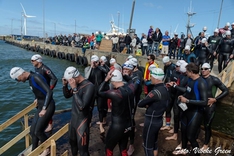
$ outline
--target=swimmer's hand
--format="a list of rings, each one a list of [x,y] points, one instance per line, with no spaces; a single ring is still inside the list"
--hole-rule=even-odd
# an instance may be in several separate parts
[[[112,74],[115,69],[113,69],[109,71],[105,79],[106,82],[110,80],[111,79],[113,75]]]
[[[47,110],[42,109],[40,113],[39,112],[39,117],[43,117],[45,115],[46,111]]]

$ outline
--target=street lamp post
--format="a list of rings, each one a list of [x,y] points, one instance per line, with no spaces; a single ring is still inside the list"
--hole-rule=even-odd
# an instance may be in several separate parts
[[[11,19],[11,35],[13,35],[13,20],[15,19]]]
[[[132,8],[130,21],[129,28],[128,32],[129,31],[128,33],[130,34],[132,23],[133,16],[134,12],[135,2],[135,0],[133,0]]]

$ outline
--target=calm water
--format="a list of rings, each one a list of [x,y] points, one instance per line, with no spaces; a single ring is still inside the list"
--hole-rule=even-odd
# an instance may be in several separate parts
[[[7,44],[0,40],[0,72],[1,70],[0,83],[1,90],[0,99],[0,124],[1,124],[26,107],[33,102],[34,96],[29,86],[28,81],[24,83],[21,82],[19,83],[11,79],[9,75],[9,72],[12,67],[17,66],[21,67],[25,70],[30,71],[34,71],[34,68],[30,62],[31,56],[35,54],[34,52],[24,50],[18,47]],[[62,84],[61,79],[65,70],[69,66],[75,66],[79,68],[82,73],[83,69],[78,67],[75,63],[64,60],[54,59],[47,56],[43,56],[43,62],[50,67],[57,77],[59,79],[57,85],[54,90],[54,98],[56,102],[56,110],[67,109],[65,108],[70,108],[71,104],[71,99],[65,99],[62,93]],[[0,132],[0,147],[17,135],[21,130],[21,125],[20,120],[13,125],[2,132]],[[18,143],[7,152],[4,153],[3,156],[13,156],[17,154],[24,149],[24,140]]]
[[[15,66],[19,66],[26,70],[34,70],[34,67],[31,65],[30,60],[31,56],[34,55],[34,52],[29,51],[7,44],[0,40],[0,68],[1,72],[0,81],[0,86],[2,91],[0,95],[0,124],[1,124],[33,102],[34,98],[33,94],[30,89],[28,82],[24,83],[18,83],[11,79],[9,75],[10,69]],[[84,68],[81,68],[74,63],[65,60],[61,60],[53,58],[47,56],[43,56],[43,62],[51,68],[59,80],[57,85],[54,91],[54,98],[56,102],[56,110],[62,110],[60,109],[70,108],[71,104],[71,99],[64,99],[62,92],[62,86],[61,79],[63,75],[64,71],[67,67],[72,65],[78,67],[82,72]],[[213,127],[215,129],[234,136],[234,107],[230,106],[222,105],[218,105]],[[21,130],[21,125],[20,120],[2,132],[0,132],[0,147],[18,134]],[[5,156],[12,156],[16,155],[24,149],[24,141],[22,140],[2,155]]]

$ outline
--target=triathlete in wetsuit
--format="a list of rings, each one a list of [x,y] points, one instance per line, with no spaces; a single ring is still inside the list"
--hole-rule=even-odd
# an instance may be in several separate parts
[[[196,62],[196,55],[192,52],[190,50],[190,46],[186,45],[185,49],[184,50],[184,60],[188,63],[192,62]]]
[[[128,150],[128,155],[132,155],[133,151],[134,153],[134,148],[133,143],[134,145],[135,131],[135,118],[134,120],[136,110],[137,108],[137,103],[139,102],[141,93],[142,93],[142,89],[143,73],[139,70],[138,70],[137,66],[137,62],[136,58],[131,58],[130,60],[125,62],[123,65],[123,76],[124,80],[131,83],[132,82],[134,83],[136,87],[134,97],[134,102],[132,102],[130,103],[134,105],[131,106],[132,118],[132,120],[133,126],[130,132],[129,131],[130,143]]]
[[[211,55],[209,59],[209,62],[212,70],[213,67],[215,57],[216,59],[218,48],[219,50],[219,45],[222,38],[218,35],[219,31],[220,30],[216,29],[215,28],[214,35],[209,37],[208,40],[209,46],[210,44]]]
[[[112,156],[113,154],[113,150],[118,143],[119,145],[120,152],[122,156],[127,156],[127,154],[128,135],[127,131],[131,129],[132,125],[131,112],[131,106],[134,100],[134,95],[135,87],[133,83],[128,84],[124,84],[122,80],[122,75],[120,71],[118,70],[111,70],[107,75],[104,82],[100,85],[99,90],[98,92],[101,97],[108,98],[112,100],[111,124],[107,133],[106,138],[106,156]],[[109,84],[108,81],[110,80],[112,84],[115,89],[107,90],[106,92],[106,89]]]
[[[143,134],[143,139],[144,143],[143,146],[145,151],[145,155],[150,156],[157,156],[158,152],[158,144],[157,146],[158,133],[163,124],[163,119],[162,121],[164,111],[166,110],[167,104],[168,106],[170,96],[166,87],[163,83],[164,71],[160,68],[155,68],[150,72],[151,74],[151,82],[154,86],[154,87],[143,100],[139,101],[138,106],[141,107],[145,107],[146,109],[144,125]]]
[[[68,67],[65,72],[64,74],[63,85],[63,93],[66,98],[69,98],[73,96],[72,108],[70,125],[69,126],[69,140],[71,147],[72,154],[73,156],[77,156],[79,150],[80,155],[83,156],[89,156],[89,150],[88,152],[89,142],[89,137],[90,129],[89,127],[91,119],[90,118],[90,107],[91,107],[94,100],[94,91],[95,89],[93,84],[82,76],[80,75],[78,70],[74,67]],[[71,87],[71,89],[68,89],[68,82]]]
[[[233,59],[234,51],[234,39],[231,39],[231,33],[230,31],[226,31],[226,37],[221,40],[219,47],[218,64],[218,68],[219,74],[227,65],[227,63],[229,59]]]
[[[47,83],[50,87],[51,90],[53,90],[57,83],[57,78],[51,70],[51,69],[44,64],[42,62],[42,57],[40,55],[36,54],[31,57],[31,62],[35,68],[35,72],[40,74],[46,79]],[[51,129],[52,131],[52,119],[51,119],[47,128],[45,131],[46,132],[50,131]]]
[[[105,121],[107,113],[107,108],[108,110],[107,103],[107,99],[102,97],[98,96],[97,92],[98,92],[99,85],[104,81],[105,77],[105,76],[108,72],[108,69],[104,68],[104,67],[99,65],[99,60],[98,56],[94,55],[91,58],[91,67],[86,71],[85,72],[85,77],[91,82],[95,85],[95,99],[96,101],[99,114],[100,128],[100,134],[103,135],[104,131],[103,124],[107,121]]]
[[[199,76],[199,67],[193,63],[191,63],[186,66],[186,70],[187,75],[189,78],[187,85],[185,94],[178,97],[179,101],[179,106],[182,102],[184,106],[180,106],[184,111],[182,112],[181,125],[181,132],[182,146],[182,150],[178,151],[173,151],[177,154],[185,154],[184,151],[187,147],[188,140],[190,142],[193,149],[198,148],[199,148],[199,146],[196,140],[197,133],[200,127],[202,120],[204,107],[207,105],[208,98],[207,97],[207,85],[205,81],[202,77]],[[199,153],[195,153],[195,155],[200,155]],[[187,110],[186,108],[187,105]]]
[[[198,52],[197,65],[201,66],[203,64],[208,62],[208,57],[209,57],[211,52],[210,51],[209,46],[208,48],[208,43],[206,39],[207,38],[203,38],[200,45],[197,49]]]
[[[164,64],[164,74],[165,72],[164,82],[165,84],[171,81],[171,76],[176,67],[176,65],[170,61],[170,60],[168,56],[165,56],[162,60]],[[172,109],[175,96],[174,95],[176,94],[173,94],[171,88],[168,88],[170,95],[170,102],[168,104],[166,111],[166,125],[160,129],[163,130],[170,130],[171,114],[171,109]]]
[[[208,104],[205,108],[204,113],[204,121],[205,133],[205,137],[203,149],[205,150],[209,147],[208,146],[212,134],[211,125],[214,117],[216,105],[216,101],[217,101],[226,96],[228,93],[229,92],[227,87],[220,81],[220,79],[214,76],[210,75],[211,66],[207,63],[205,63],[204,65],[203,63],[201,70],[203,79],[206,81],[207,85],[207,91],[206,89],[208,96]],[[217,89],[218,88],[222,91],[216,98],[215,96]]]
[[[31,72],[27,72],[22,69],[23,68],[17,67],[15,67],[11,69],[10,75],[11,77],[19,82],[25,82],[29,79],[29,84],[31,89],[34,94],[36,99],[37,99],[37,110],[33,119],[30,130],[30,133],[32,137],[32,150],[33,150],[38,147],[39,141],[42,143],[47,140],[47,136],[44,131],[48,125],[49,121],[53,115],[55,110],[55,103],[53,99],[53,91],[51,90],[44,77],[38,74]]]

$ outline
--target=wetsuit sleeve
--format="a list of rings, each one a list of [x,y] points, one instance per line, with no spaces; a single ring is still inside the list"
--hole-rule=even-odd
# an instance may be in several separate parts
[[[99,70],[100,70],[104,73],[107,74],[108,72],[108,71],[105,67],[101,66],[98,66]]]
[[[82,97],[78,95],[80,94],[78,93],[73,94],[74,98],[79,109],[81,111],[85,108],[90,106],[91,103],[93,98],[95,89],[94,90],[94,85],[90,83],[90,84],[86,86],[84,91]]]
[[[65,86],[63,86],[63,94],[65,98],[69,98],[73,96],[73,94],[72,89],[68,89],[67,85]]]
[[[154,90],[153,90],[149,93],[148,94],[146,97],[138,102],[138,107],[146,107],[148,104],[148,106],[155,102],[159,101],[161,99],[159,94],[156,93],[160,91],[156,90],[158,89]]]
[[[228,95],[229,92],[227,87],[220,81],[221,80],[216,77],[213,77],[213,81],[214,81],[216,86],[223,92],[216,97],[214,98],[217,100],[219,100]]]
[[[44,106],[47,108],[51,101],[53,96],[53,92],[48,85],[39,75],[35,75],[34,80],[35,78],[35,81],[37,84],[38,85],[46,92],[46,97],[44,103],[43,107]]]
[[[105,81],[103,81],[99,87],[98,94],[99,96],[103,97],[107,97],[106,90],[105,90],[108,86],[109,83]]]
[[[46,66],[43,67],[44,73],[46,73],[46,74],[50,79],[51,80],[50,85],[50,89],[53,90],[57,83],[58,79],[57,78],[51,70]]]
[[[198,89],[199,89],[197,94],[199,94],[200,98],[200,100],[189,100],[188,104],[190,104],[202,106],[206,106],[208,101],[207,90],[207,84],[203,81],[199,81],[198,84]]]

